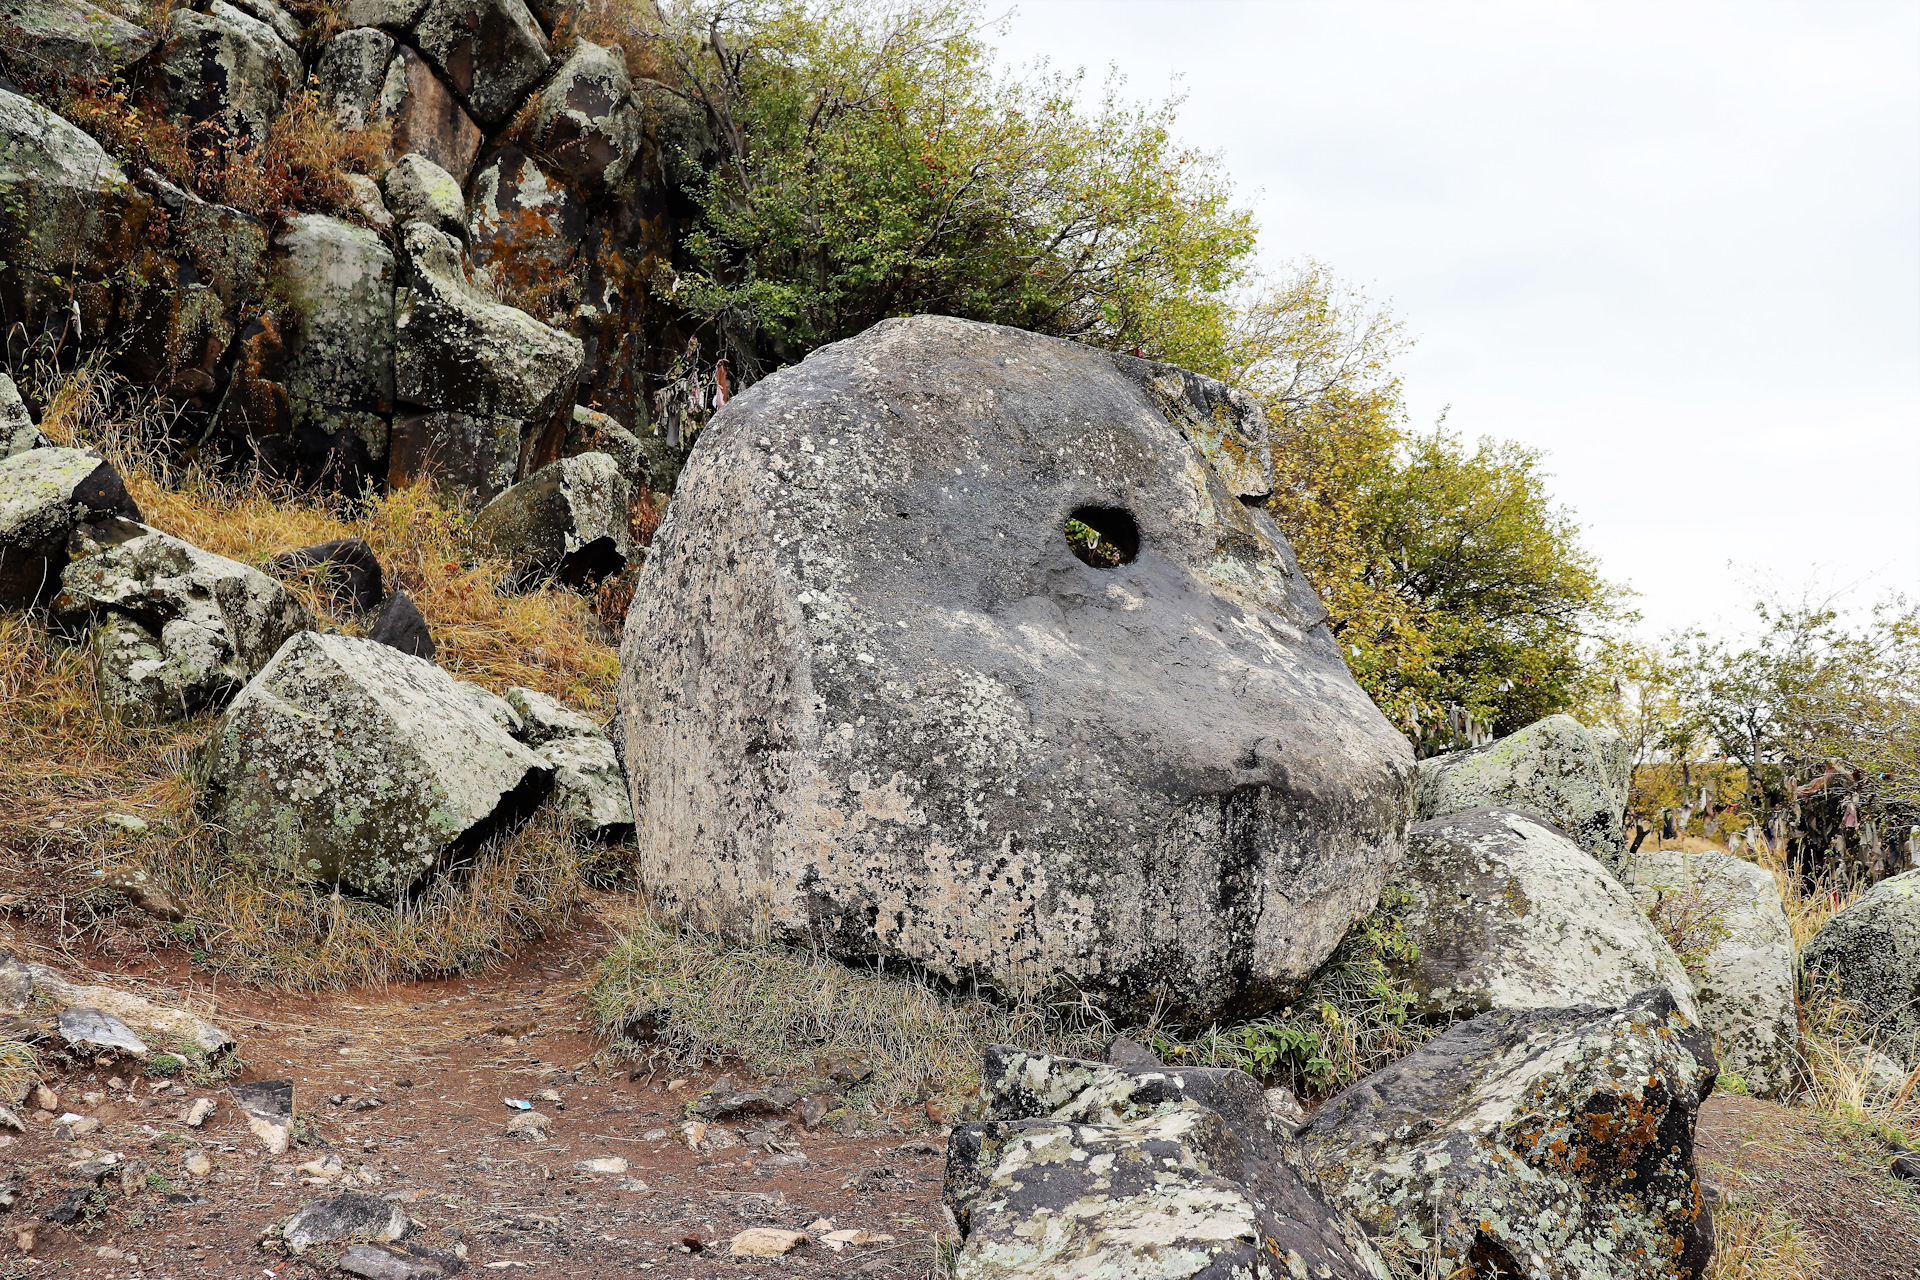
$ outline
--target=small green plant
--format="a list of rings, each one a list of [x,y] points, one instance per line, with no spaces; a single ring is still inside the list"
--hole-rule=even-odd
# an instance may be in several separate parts
[[[146,1175],[146,1185],[149,1190],[159,1194],[173,1194],[176,1189],[173,1183],[157,1170],[149,1170]]]
[[[1718,1075],[1716,1083],[1716,1089],[1724,1093],[1745,1096],[1750,1095],[1750,1089],[1743,1077],[1735,1073],[1723,1072]]]
[[[156,1054],[149,1058],[146,1068],[147,1075],[165,1078],[177,1076],[183,1072],[187,1064],[181,1057],[171,1054]]]

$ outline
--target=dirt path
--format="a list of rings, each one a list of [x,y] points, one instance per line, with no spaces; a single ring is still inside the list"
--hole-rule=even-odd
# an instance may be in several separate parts
[[[294,1259],[261,1246],[262,1231],[308,1201],[349,1188],[397,1201],[419,1225],[406,1243],[464,1255],[471,1274],[538,1277],[712,1276],[768,1267],[819,1276],[924,1277],[937,1227],[944,1134],[910,1131],[909,1116],[869,1123],[883,1132],[807,1133],[797,1124],[772,1148],[738,1144],[693,1152],[676,1129],[710,1077],[696,1075],[683,1084],[594,1067],[595,1041],[579,1023],[581,989],[606,940],[587,922],[581,931],[551,940],[497,974],[310,999],[221,987],[191,979],[179,957],[145,954],[121,963],[93,956],[104,978],[157,998],[189,992],[235,1037],[246,1068],[229,1083],[291,1079],[299,1118],[294,1144],[279,1158],[267,1153],[223,1088],[174,1090],[118,1067],[77,1072],[58,1082],[62,1108],[101,1119],[100,1131],[69,1140],[35,1119],[0,1152],[0,1188],[12,1168],[18,1203],[0,1214],[0,1280],[60,1274],[115,1279],[332,1275],[329,1250]],[[819,1220],[893,1237],[892,1243],[804,1247],[776,1263],[727,1257],[729,1241],[751,1225],[801,1229]],[[74,1169],[108,1153],[152,1173],[106,1177],[103,1209],[70,1228],[40,1221],[83,1176]],[[529,1100],[552,1121],[540,1139],[509,1136],[507,1098]],[[184,1108],[203,1095],[220,1104],[200,1130],[182,1124]],[[586,1160],[625,1159],[625,1172],[584,1172]],[[319,1178],[299,1166],[337,1159],[341,1173]],[[15,1231],[37,1224],[31,1252],[19,1252]],[[213,1165],[202,1177],[187,1171],[196,1152]],[[735,1135],[755,1121],[721,1125]]]
[[[1775,1204],[1790,1212],[1821,1250],[1827,1264],[1822,1274],[1832,1280],[1916,1280],[1920,1275],[1920,1190],[1889,1175],[1889,1149],[1874,1137],[1818,1115],[1754,1099],[1716,1095],[1703,1106],[1696,1131],[1702,1171],[1732,1191]]]

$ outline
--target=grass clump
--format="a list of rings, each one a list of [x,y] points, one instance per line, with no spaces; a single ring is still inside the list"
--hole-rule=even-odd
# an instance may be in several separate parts
[[[32,1045],[0,1033],[0,1103],[15,1104],[23,1099],[39,1078],[41,1064],[38,1053]]]
[[[1767,1199],[1733,1190],[1714,1212],[1715,1248],[1703,1280],[1812,1280],[1825,1274],[1825,1261],[1816,1242],[1809,1238],[1796,1218],[1786,1208]]]

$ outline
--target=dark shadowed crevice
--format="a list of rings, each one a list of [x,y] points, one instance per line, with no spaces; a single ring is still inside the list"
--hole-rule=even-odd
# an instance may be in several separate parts
[[[1122,507],[1078,507],[1067,519],[1063,528],[1067,543],[1077,558],[1095,568],[1113,568],[1133,561],[1139,550],[1139,530],[1131,514]]]

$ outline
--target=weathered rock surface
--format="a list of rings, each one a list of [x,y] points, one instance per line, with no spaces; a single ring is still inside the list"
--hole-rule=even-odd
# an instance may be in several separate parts
[[[223,0],[212,0],[204,13],[185,8],[174,10],[168,17],[164,42],[154,56],[156,83],[166,114],[191,126],[216,120],[236,137],[264,139],[288,95],[303,85],[304,75],[299,53],[268,24]]]
[[[493,825],[529,808],[545,794],[550,767],[507,734],[511,708],[481,689],[456,681],[435,665],[376,642],[305,632],[291,639],[230,707],[221,730],[209,793],[209,804],[234,850],[300,879],[339,881],[362,893],[391,899],[438,865],[451,846],[480,837]]]
[[[383,184],[388,209],[399,223],[422,222],[448,234],[463,237],[466,233],[466,204],[460,185],[444,168],[418,153],[408,153],[400,158],[384,177]]]
[[[524,446],[522,419],[511,417],[476,416],[458,411],[436,411],[396,416],[392,424],[388,474],[389,484],[397,489],[421,482],[446,485],[482,506],[513,483]]]
[[[374,27],[356,27],[337,34],[323,47],[316,62],[314,76],[322,100],[333,110],[336,123],[345,128],[361,129],[379,119],[382,93],[396,45],[391,35]]]
[[[138,520],[141,514],[114,467],[92,452],[45,446],[0,459],[0,607],[24,607],[48,598],[56,592],[69,559],[69,541],[79,525],[117,517]]]
[[[388,65],[378,104],[378,114],[391,122],[392,147],[395,154],[420,153],[463,183],[472,169],[484,135],[432,69],[410,46],[398,45]]]
[[[1801,958],[1808,974],[1817,976],[1831,992],[1855,1003],[1866,1017],[1874,1041],[1909,1068],[1920,1067],[1920,869],[1884,879],[1857,902],[1829,920],[1806,947]]]
[[[1616,874],[1623,864],[1622,824],[1627,795],[1620,783],[1622,751],[1566,715],[1555,715],[1481,747],[1430,758],[1420,763],[1415,802],[1416,822],[1493,805],[1515,809],[1554,824]]]
[[[618,53],[589,42],[581,42],[537,95],[530,129],[533,147],[561,172],[576,179],[616,182],[624,175],[640,146],[640,115],[624,60]]]
[[[1775,878],[1767,869],[1726,854],[1644,850],[1627,861],[1627,883],[1642,907],[1651,913],[1665,906],[1707,923],[1713,937],[1693,981],[1702,1024],[1713,1039],[1722,1072],[1739,1076],[1756,1097],[1777,1097],[1791,1087],[1799,1026],[1793,937]]]
[[[415,43],[450,85],[476,120],[488,127],[501,125],[552,66],[545,37],[522,0],[429,0],[414,24]]]
[[[404,1237],[411,1227],[402,1207],[376,1195],[360,1192],[346,1192],[309,1203],[289,1217],[280,1231],[286,1246],[294,1255],[301,1255],[314,1245],[355,1240],[393,1241]]]
[[[368,632],[369,639],[415,657],[431,661],[437,653],[437,645],[432,636],[428,625],[409,595],[403,591],[397,591],[385,601]]]
[[[1494,1012],[1452,1027],[1412,1055],[1360,1081],[1313,1113],[1298,1138],[1329,1195],[1379,1240],[1439,1261],[1435,1274],[1473,1273],[1536,1277],[1542,1280],[1637,1280],[1648,1276],[1699,1277],[1711,1253],[1713,1226],[1697,1190],[1693,1138],[1697,1110],[1712,1089],[1717,1067],[1707,1036],[1681,1014],[1665,990],[1654,990],[1617,1009],[1591,1007]]]
[[[514,686],[503,695],[520,720],[514,735],[554,766],[552,804],[575,827],[603,840],[620,840],[632,832],[633,823],[626,780],[613,745],[603,728],[589,717],[536,690]]]
[[[335,540],[291,551],[275,557],[272,568],[282,578],[303,578],[311,581],[332,600],[334,607],[360,611],[376,608],[385,597],[382,567],[373,549],[361,538]]]
[[[537,690],[516,686],[505,691],[504,699],[517,715],[520,726],[515,735],[529,746],[538,747],[557,740],[580,737],[606,737],[605,730],[590,717]]]
[[[35,425],[11,377],[0,373],[0,460],[37,448],[48,447],[52,443]]]
[[[600,452],[612,457],[632,489],[644,485],[665,493],[670,487],[653,486],[650,459],[640,439],[610,416],[576,404],[562,447],[563,456],[571,456],[588,452]]]
[[[1692,981],[1667,942],[1613,875],[1555,828],[1524,812],[1484,807],[1416,824],[1409,832],[1407,858],[1395,875],[1395,885],[1405,896],[1400,912],[1418,952],[1415,959],[1388,961],[1417,994],[1424,1016],[1453,1019],[1497,1009],[1553,1008],[1581,1004],[1621,1005],[1649,987],[1666,987],[1687,1017],[1698,1018]]]
[[[409,223],[402,230],[403,255],[407,263],[407,288],[400,296],[396,321],[396,388],[399,399],[429,410],[454,410],[477,417],[513,418],[540,430],[569,409],[584,355],[579,339],[545,326],[524,313],[486,298],[471,284],[462,268],[460,242],[422,223]]]
[[[996,1045],[987,1050],[984,1078],[989,1120],[957,1127],[949,1141],[944,1197],[964,1238],[954,1263],[956,1277],[1050,1277],[1064,1275],[1219,1277],[1245,1275],[1386,1276],[1385,1269],[1354,1223],[1325,1202],[1267,1120],[1259,1085],[1242,1073],[1217,1070],[1136,1069],[1047,1057]]]
[[[195,1014],[100,985],[75,983],[47,966],[22,961],[0,949],[0,1009],[23,1010],[35,995],[62,1009],[77,1007],[100,1011],[132,1027],[143,1029],[158,1039],[178,1040],[192,1045],[211,1057],[232,1049],[236,1041],[221,1028]]]
[[[223,707],[293,634],[313,627],[314,619],[291,591],[267,575],[158,531],[137,526],[120,530],[121,540],[69,564],[53,609],[73,627],[96,621],[94,644],[103,704],[126,723],[153,724]]]
[[[532,157],[518,147],[509,147],[494,152],[483,162],[473,178],[467,233],[475,260],[523,287],[546,285],[574,266],[576,255],[586,233],[585,211],[561,181],[548,175]]]
[[[9,0],[0,6],[0,30],[12,38],[6,41],[7,60],[48,84],[62,86],[71,77],[98,83],[111,80],[148,54],[157,40],[149,31],[83,0]]]
[[[473,520],[474,537],[517,563],[522,582],[549,575],[573,586],[584,586],[621,570],[630,554],[629,523],[630,492],[613,459],[606,454],[588,453],[555,461],[493,499]]]
[[[766,379],[728,404],[704,431],[641,575],[624,641],[619,709],[639,831],[640,875],[663,914],[743,937],[762,930],[822,942],[841,955],[905,957],[947,977],[1016,990],[1062,979],[1126,1007],[1164,1006],[1194,1019],[1267,1008],[1295,991],[1375,902],[1403,846],[1412,754],[1347,673],[1317,597],[1272,521],[1238,501],[1214,469],[1220,441],[1170,420],[1149,383],[1156,367],[1014,330],[929,317],[887,322]],[[1062,524],[1079,510],[1137,542],[1137,556],[1113,570],[1085,565],[1068,546]]]

